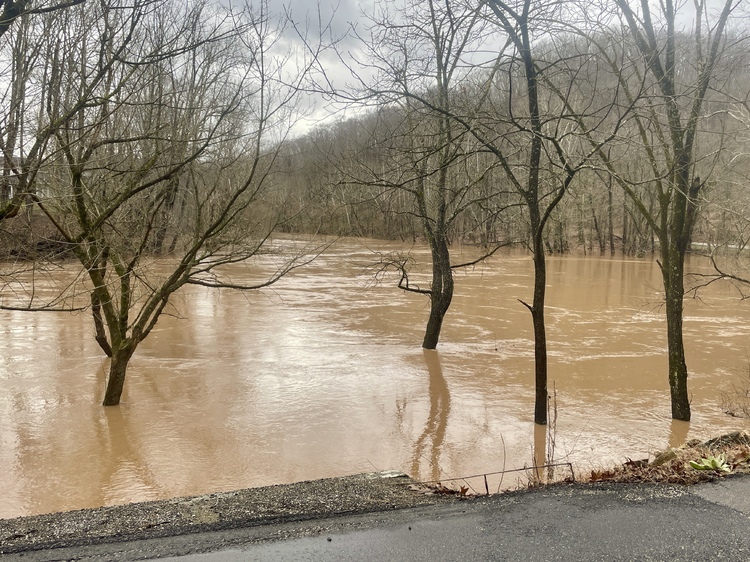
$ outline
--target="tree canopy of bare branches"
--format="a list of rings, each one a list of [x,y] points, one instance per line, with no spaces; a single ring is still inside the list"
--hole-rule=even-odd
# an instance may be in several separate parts
[[[284,209],[269,191],[278,154],[297,114],[297,97],[308,68],[281,43],[284,22],[262,3],[232,13],[207,0],[135,0],[124,5],[118,2],[74,2],[61,9],[21,14],[3,39],[11,60],[11,83],[2,138],[7,171],[29,212],[40,213],[58,231],[67,250],[78,260],[99,346],[111,358],[104,405],[119,404],[128,364],[139,343],[150,334],[174,293],[188,283],[214,288],[252,289],[266,286],[307,260],[299,254],[281,261],[273,276],[253,283],[235,282],[221,274],[225,266],[242,263],[264,251],[272,233],[285,218]],[[46,41],[35,43],[33,34],[44,34]],[[12,129],[13,119],[24,120]]]

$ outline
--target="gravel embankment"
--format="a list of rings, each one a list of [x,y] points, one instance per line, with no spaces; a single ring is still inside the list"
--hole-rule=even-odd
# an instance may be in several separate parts
[[[171,536],[203,531],[259,526],[274,523],[301,521],[338,515],[382,511],[457,501],[454,496],[426,494],[418,489],[417,483],[402,473],[382,472],[220,493],[83,510],[0,520],[0,554],[61,547],[90,545],[111,542]]]

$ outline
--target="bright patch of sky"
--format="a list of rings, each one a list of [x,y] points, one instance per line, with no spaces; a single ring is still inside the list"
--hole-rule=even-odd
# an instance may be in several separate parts
[[[360,45],[351,33],[353,27],[360,28],[366,21],[366,12],[372,10],[373,2],[366,0],[322,0],[318,2],[306,0],[267,0],[268,13],[273,17],[282,19],[288,17],[293,24],[287,23],[281,40],[277,45],[278,52],[287,51],[296,53],[298,68],[310,60],[309,50],[321,45],[329,46],[319,51],[317,70],[311,77],[320,89],[332,84],[339,88],[350,85],[353,73],[341,59],[340,54],[347,57],[359,49]],[[344,104],[334,102],[331,97],[319,93],[309,92],[303,96],[300,105],[301,115],[293,129],[293,134],[302,134],[321,124],[346,117],[352,114],[351,109],[345,111]],[[256,10],[261,6],[259,0],[217,0],[224,5],[238,11],[247,5]],[[290,69],[290,75],[298,69]],[[315,85],[307,84],[314,90]],[[335,43],[335,50],[330,46]]]

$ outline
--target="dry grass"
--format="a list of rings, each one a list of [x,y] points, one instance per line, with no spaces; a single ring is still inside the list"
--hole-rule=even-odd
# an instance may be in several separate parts
[[[748,360],[744,372],[740,373],[736,376],[729,389],[722,392],[721,396],[722,408],[725,413],[733,417],[750,418],[750,360]]]
[[[680,448],[669,449],[657,455],[652,461],[644,460],[635,461],[630,460],[618,467],[602,470],[592,470],[590,475],[586,475],[584,480],[592,482],[649,483],[663,483],[687,485],[710,481],[734,473],[750,473],[750,432],[742,431],[728,434],[702,443],[693,441]],[[726,460],[728,471],[716,470],[701,470],[691,467],[690,461],[699,462],[703,459],[717,458],[721,456]]]
[[[577,473],[577,479],[570,476],[542,481],[534,468],[516,469],[507,472],[525,472],[527,479],[511,489],[529,489],[562,482],[589,482],[644,483],[690,485],[711,481],[728,475],[741,473],[750,474],[750,431],[737,431],[703,442],[694,440],[681,447],[669,449],[655,455],[653,460],[630,460],[619,466],[612,468],[593,470],[588,474]],[[450,495],[465,498],[471,498],[484,494],[473,489],[466,478],[459,478],[444,482],[424,482],[412,485],[410,489],[426,494]],[[694,468],[691,463],[705,464],[706,459],[718,459],[722,460],[726,470],[710,470]]]

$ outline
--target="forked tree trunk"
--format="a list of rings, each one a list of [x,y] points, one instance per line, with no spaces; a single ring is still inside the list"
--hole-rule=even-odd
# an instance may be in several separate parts
[[[92,305],[91,309],[95,328],[95,340],[108,357],[112,357],[112,350],[107,337],[104,325],[104,320],[101,313],[101,303],[95,290],[91,294],[91,301]]]
[[[130,360],[135,350],[136,345],[132,343],[121,346],[113,352],[111,359],[108,379],[103,404],[105,406],[114,406],[119,404],[124,386],[126,371]]]

